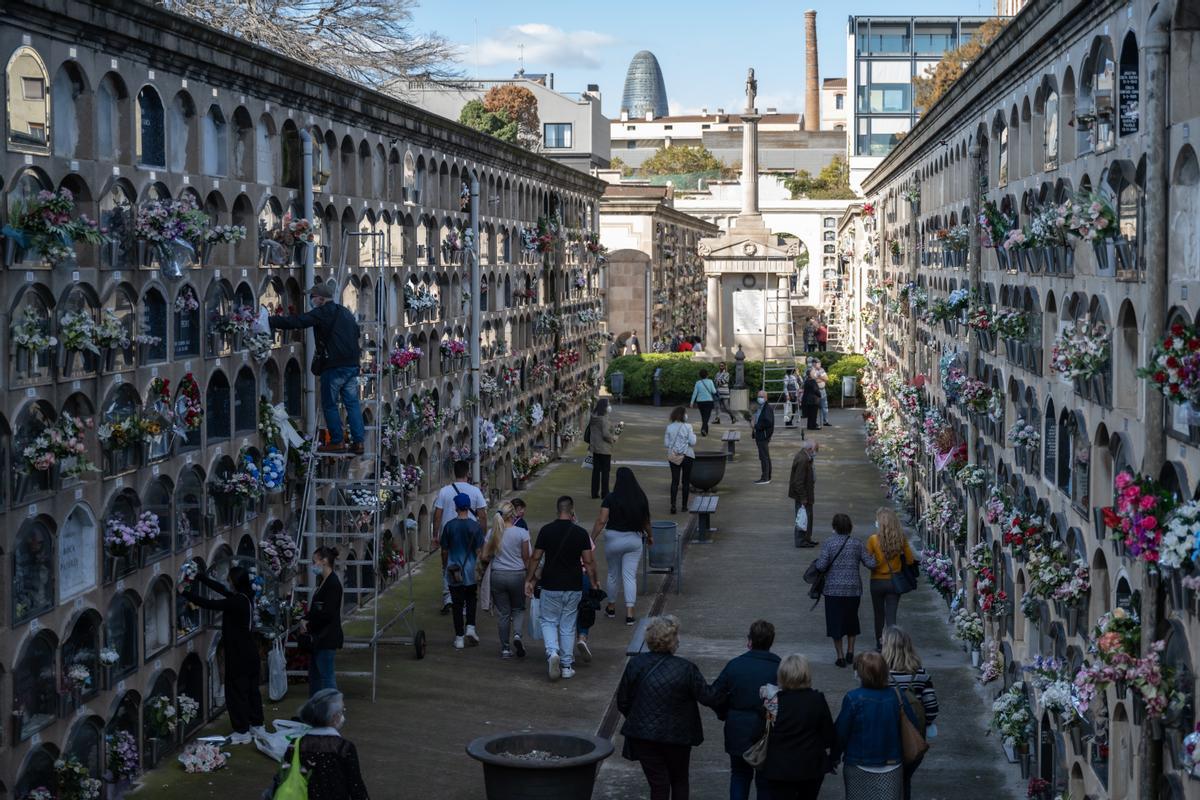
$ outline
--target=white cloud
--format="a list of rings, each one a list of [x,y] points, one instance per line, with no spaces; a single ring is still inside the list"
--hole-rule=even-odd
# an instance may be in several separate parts
[[[599,68],[603,62],[599,51],[615,42],[614,38],[607,34],[587,30],[567,31],[542,23],[526,23],[504,29],[479,42],[475,56],[479,66],[511,65],[516,69],[523,55],[527,70],[536,72],[575,67]]]

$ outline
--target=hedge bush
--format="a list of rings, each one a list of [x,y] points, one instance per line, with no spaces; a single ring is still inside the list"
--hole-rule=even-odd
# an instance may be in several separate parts
[[[692,353],[623,355],[608,363],[606,381],[615,371],[624,374],[623,398],[634,402],[651,401],[653,397],[653,376],[656,369],[661,368],[660,385],[663,403],[686,403],[690,398],[701,369],[706,369],[711,377],[716,374],[715,362],[694,359]],[[819,359],[829,375],[830,382],[840,386],[841,376],[850,374],[860,378],[867,361],[864,356],[825,351],[812,354]],[[762,361],[744,361],[746,386],[753,396],[762,386]],[[729,370],[733,373],[733,363]]]

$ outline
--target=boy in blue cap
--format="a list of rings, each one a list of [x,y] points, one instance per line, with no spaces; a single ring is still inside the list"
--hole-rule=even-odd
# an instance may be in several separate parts
[[[484,532],[479,523],[471,517],[471,499],[466,493],[459,493],[454,498],[454,506],[457,513],[456,518],[447,523],[440,538],[441,558],[451,596],[453,622],[455,634],[454,647],[460,650],[466,645],[476,646],[480,642],[475,627],[477,604],[477,587],[475,577],[475,568],[484,543]]]

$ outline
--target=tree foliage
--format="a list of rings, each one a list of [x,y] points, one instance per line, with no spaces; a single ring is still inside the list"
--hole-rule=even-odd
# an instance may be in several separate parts
[[[923,112],[928,110],[940,99],[1005,27],[1006,21],[1002,18],[992,18],[985,22],[969,41],[952,50],[946,52],[938,63],[923,76],[914,77],[914,102],[917,108]]]
[[[475,99],[468,102],[460,113],[459,122],[467,126],[506,142],[516,144],[518,140],[518,124],[509,118],[508,112],[503,109],[496,111],[488,111],[482,100]]]
[[[412,30],[412,13],[418,4],[417,0],[157,0],[160,5],[254,44],[375,88],[395,88],[410,78],[438,81],[458,76],[454,61],[457,50],[437,33],[421,34]]]
[[[612,156],[610,160],[610,169],[619,170],[623,177],[629,177],[633,172],[633,168],[628,165],[625,161],[618,156]]]
[[[843,157],[835,156],[820,172],[815,178],[806,170],[799,170],[783,180],[784,185],[791,193],[793,199],[805,198],[810,199],[852,199],[856,197],[849,184],[849,166]]]
[[[535,149],[541,141],[541,126],[538,114],[537,99],[533,92],[527,88],[513,84],[500,84],[489,89],[482,101],[483,109],[493,114],[503,113],[516,124],[516,142],[528,149]]]
[[[725,167],[724,163],[702,146],[663,146],[641,165],[641,172],[650,175],[658,175],[681,174],[711,171],[722,171]]]

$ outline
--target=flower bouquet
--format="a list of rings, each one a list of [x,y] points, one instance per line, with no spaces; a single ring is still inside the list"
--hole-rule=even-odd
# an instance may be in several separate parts
[[[64,349],[68,351],[90,352],[99,356],[101,352],[96,340],[96,324],[91,311],[72,311],[66,313],[61,317],[59,325],[59,332]]]
[[[1178,506],[1170,513],[1159,547],[1159,567],[1165,569],[1194,571],[1200,556],[1200,501],[1189,501]]]
[[[463,357],[466,353],[466,345],[464,341],[458,339],[446,338],[439,343],[439,348],[440,352],[443,357]]]
[[[13,240],[23,250],[39,253],[44,261],[54,266],[71,259],[74,254],[74,244],[81,241],[90,244],[101,244],[107,241],[106,233],[99,228],[96,222],[81,214],[74,218],[75,204],[73,194],[65,187],[53,192],[42,190],[31,200],[17,202],[10,211],[10,224],[3,227],[4,236]]]
[[[977,305],[972,308],[969,313],[967,319],[967,324],[969,328],[976,331],[985,332],[993,328],[994,320],[993,313],[988,306],[982,305]]]
[[[219,746],[215,743],[200,741],[194,741],[187,746],[177,758],[187,773],[211,773],[225,766],[229,756],[220,750]]]
[[[55,781],[58,792],[58,800],[99,800],[103,786],[102,781],[92,777],[88,768],[74,755],[58,759],[54,763]],[[54,797],[47,793],[46,798]]]
[[[402,552],[396,549],[391,540],[387,540],[382,554],[380,558],[379,570],[387,581],[393,581],[400,577],[406,564],[405,558]]]
[[[390,353],[387,366],[388,370],[394,375],[398,374],[419,362],[423,355],[423,351],[415,347],[396,347]],[[445,354],[446,341],[443,341],[440,346]]]
[[[974,413],[984,414],[988,412],[992,391],[986,384],[977,379],[968,377],[963,384],[959,396],[959,401]]]
[[[1013,309],[999,309],[993,319],[993,328],[1000,337],[1010,340],[1023,341],[1029,336],[1029,316],[1026,312]]]
[[[177,590],[181,593],[190,589],[197,579],[199,575],[199,568],[197,563],[193,560],[188,560],[181,565],[177,583]]]
[[[959,609],[954,616],[955,636],[966,644],[970,650],[978,649],[984,639],[983,623],[979,614],[965,609]]]
[[[1002,543],[1012,548],[1014,555],[1023,558],[1028,558],[1032,550],[1040,546],[1045,537],[1045,530],[1042,518],[1036,515],[1025,516],[1019,512],[1014,511],[1003,521],[1002,536]]]
[[[1009,231],[1016,227],[1016,222],[997,207],[993,201],[984,201],[978,220],[981,232],[981,241],[983,246],[989,248],[996,248],[1002,246],[1007,239]]]
[[[215,225],[210,228],[205,235],[204,240],[206,244],[235,244],[244,240],[248,234],[245,226],[235,225]]]
[[[136,411],[135,412],[126,417],[114,419],[101,424],[97,430],[98,439],[105,449],[123,449],[134,445],[142,441],[146,432]]]
[[[268,573],[280,581],[284,580],[295,566],[299,553],[294,540],[280,527],[270,531],[260,543],[260,548]]]
[[[140,764],[136,739],[129,731],[119,730],[106,736],[107,761],[110,770],[115,778],[119,780],[135,776],[140,768]]]
[[[260,471],[249,454],[242,456],[243,461],[240,469],[234,472],[227,478],[217,480],[213,488],[216,493],[230,495],[253,502],[260,499],[263,492]]]
[[[21,311],[19,318],[12,323],[11,334],[11,340],[17,348],[26,350],[35,353],[45,350],[57,344],[59,339],[49,334],[49,319],[39,316],[33,308],[26,306]]]
[[[192,373],[188,372],[180,382],[176,404],[176,412],[181,416],[184,427],[188,430],[199,430],[203,424],[204,412],[198,384]]]
[[[1017,681],[995,700],[992,707],[992,726],[1001,736],[1006,744],[1013,746],[1026,742],[1033,727],[1033,718],[1025,692],[1024,682]]]
[[[1066,327],[1057,339],[1053,349],[1050,363],[1051,369],[1069,378],[1089,379],[1098,374],[1110,363],[1110,344],[1107,327],[1101,322],[1089,323],[1081,320],[1075,325]]]
[[[931,548],[927,548],[922,555],[921,567],[925,572],[930,583],[944,598],[949,599],[955,594],[954,564],[951,558],[936,551]]]
[[[86,456],[86,446],[83,440],[83,429],[92,427],[92,420],[77,418],[64,411],[59,418],[46,427],[43,432],[21,451],[21,461],[17,470],[25,475],[33,471],[45,471],[58,463],[61,477],[68,479],[80,476],[86,472],[99,470]]]
[[[117,650],[110,648],[104,648],[100,651],[99,658],[103,667],[110,668],[114,666],[120,661],[120,656]]]
[[[985,521],[991,524],[995,524],[1011,512],[1011,502],[1004,488],[998,485],[993,485],[990,489],[983,508]]]
[[[1158,563],[1160,543],[1163,536],[1166,522],[1176,503],[1173,497],[1153,479],[1124,470],[1114,478],[1116,497],[1114,506],[1104,507],[1102,512],[1105,525],[1113,530],[1116,538],[1123,541],[1131,556],[1142,559],[1153,567]]]
[[[178,240],[188,243],[194,248],[203,244],[207,237],[210,220],[204,211],[196,207],[195,202],[189,195],[184,195],[178,200],[156,200],[144,202],[138,209],[134,221],[134,235],[136,239],[147,242],[161,252],[170,244]]]
[[[986,685],[993,682],[1002,676],[1004,667],[1002,651],[992,642],[987,648],[987,652],[979,671],[979,681],[981,685]]]
[[[178,717],[180,724],[183,724],[185,731],[193,719],[196,719],[200,711],[200,705],[197,700],[185,694],[179,694],[177,701]]]
[[[983,466],[969,464],[964,466],[956,473],[955,477],[963,487],[968,489],[977,488],[981,488],[986,484],[988,476],[988,472]]]
[[[129,326],[110,309],[103,309],[101,321],[94,329],[94,336],[96,344],[103,349],[119,350],[128,349],[132,342]]]
[[[268,447],[264,459],[262,473],[262,484],[265,491],[273,494],[283,492],[286,476],[286,460],[284,456],[274,445]]]
[[[164,695],[157,695],[146,704],[149,712],[149,726],[151,734],[156,738],[163,738],[175,732],[177,721],[177,710],[170,696]]]
[[[496,394],[499,389],[497,381],[494,376],[484,374],[479,376],[479,391],[482,396],[491,396]]]
[[[1037,427],[1026,422],[1024,417],[1019,417],[1006,436],[1008,443],[1015,447],[1033,449],[1037,448],[1040,443],[1040,433]]]
[[[1200,332],[1194,327],[1175,322],[1166,334],[1155,346],[1147,366],[1138,370],[1140,376],[1150,381],[1151,385],[1173,403],[1200,407]]]
[[[552,363],[555,370],[559,371],[563,370],[580,362],[581,358],[579,351],[572,349],[564,349],[556,351],[552,359]]]
[[[272,238],[286,247],[315,243],[317,234],[320,228],[321,219],[294,218],[289,210],[283,217],[280,228],[272,232]]]
[[[414,464],[406,464],[401,468],[399,476],[402,489],[406,495],[412,496],[418,494],[421,488],[424,472],[422,468]]]
[[[1071,213],[1068,221],[1070,233],[1083,240],[1091,242],[1116,237],[1119,233],[1115,211],[1101,194],[1087,194],[1081,193],[1075,200],[1071,207]]]
[[[66,677],[72,689],[78,692],[84,692],[91,688],[92,684],[92,677],[90,668],[86,664],[80,663],[76,663],[69,666],[66,672]]]
[[[174,303],[174,307],[176,311],[182,313],[196,311],[200,309],[200,303],[194,289],[190,285],[185,285],[180,291],[177,296]]]
[[[157,540],[161,533],[159,516],[150,511],[143,511],[135,524],[131,526],[119,517],[112,517],[106,523],[104,539],[105,548],[111,557],[126,557],[137,546]]]

